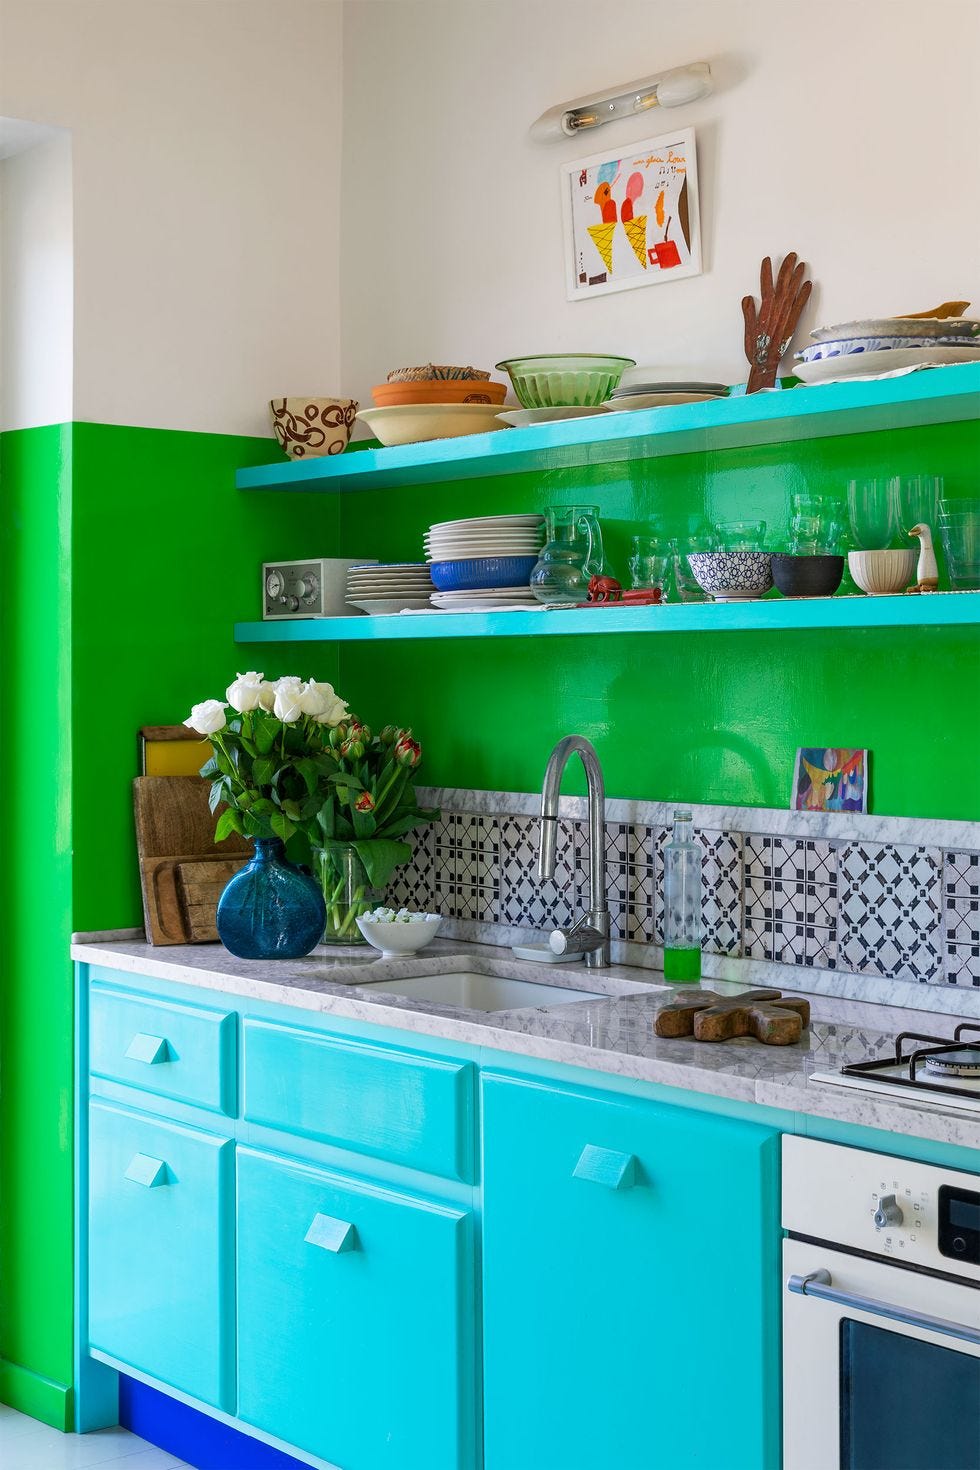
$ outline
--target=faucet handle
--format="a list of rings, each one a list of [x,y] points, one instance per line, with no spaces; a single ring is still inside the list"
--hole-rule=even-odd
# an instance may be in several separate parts
[[[567,954],[570,950],[595,951],[608,941],[605,936],[597,929],[581,920],[570,929],[556,929],[550,933],[548,943],[552,952],[558,955]]]

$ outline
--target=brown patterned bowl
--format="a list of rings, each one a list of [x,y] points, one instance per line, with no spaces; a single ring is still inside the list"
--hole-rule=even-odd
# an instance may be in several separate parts
[[[270,401],[275,436],[286,454],[293,459],[339,454],[347,447],[359,405],[355,399],[284,397]]]

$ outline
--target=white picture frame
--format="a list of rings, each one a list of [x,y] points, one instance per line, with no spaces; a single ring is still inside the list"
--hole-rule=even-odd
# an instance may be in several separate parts
[[[696,276],[702,269],[695,135],[691,127],[601,151],[561,166],[561,177],[566,295],[570,301]]]

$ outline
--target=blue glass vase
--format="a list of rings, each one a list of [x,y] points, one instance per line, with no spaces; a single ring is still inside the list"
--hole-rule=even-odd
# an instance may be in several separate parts
[[[220,941],[234,956],[251,959],[294,959],[308,954],[320,940],[325,927],[325,904],[319,885],[311,876],[286,858],[283,842],[278,838],[254,840],[255,854],[248,864],[231,879],[223,891],[218,904],[216,923]]]

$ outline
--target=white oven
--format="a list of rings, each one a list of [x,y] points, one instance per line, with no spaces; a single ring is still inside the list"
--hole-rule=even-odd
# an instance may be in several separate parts
[[[783,1140],[783,1227],[790,1233],[783,1243],[783,1424],[784,1470],[980,1470],[980,1176],[789,1136]]]

